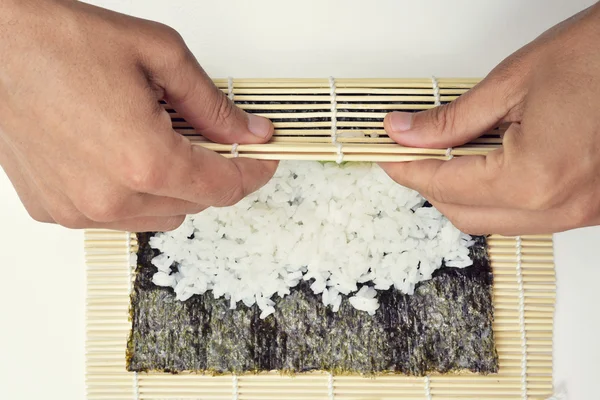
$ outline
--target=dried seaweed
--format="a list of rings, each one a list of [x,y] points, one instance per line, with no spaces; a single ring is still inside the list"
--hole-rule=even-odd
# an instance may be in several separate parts
[[[151,282],[156,269],[150,262],[157,252],[147,245],[152,234],[139,234],[138,266],[131,307],[132,328],[127,351],[128,370],[135,371],[238,373],[277,370],[288,373],[322,370],[344,373],[376,374],[386,372],[414,375],[468,371],[484,374],[498,372],[498,360],[493,336],[492,276],[484,237],[478,237],[471,253],[475,265],[464,269],[442,268],[435,272],[432,279],[418,284],[414,295],[408,297],[392,289],[379,294],[380,308],[375,316],[355,310],[346,300],[336,314],[323,305],[319,296],[313,295],[308,283],[301,284],[283,299],[276,299],[276,312],[264,320],[259,319],[260,311],[256,306],[250,308],[240,305],[237,310],[230,310],[228,300],[214,299],[211,293],[193,297],[185,302],[177,301],[172,289],[156,287]]]

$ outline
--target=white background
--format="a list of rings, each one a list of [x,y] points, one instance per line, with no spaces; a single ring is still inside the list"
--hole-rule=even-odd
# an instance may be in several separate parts
[[[137,16],[161,21],[178,29],[210,75],[214,77],[370,77],[422,77],[434,74],[440,77],[481,77],[506,56],[554,24],[591,4],[593,0],[479,1],[296,1],[235,1],[93,0],[95,4]],[[58,399],[71,400],[84,398],[84,324],[85,282],[82,233],[30,222],[4,174],[0,173],[0,248],[2,252],[0,282],[0,399]],[[596,339],[600,330],[600,313],[596,306],[600,269],[597,265],[596,246],[600,246],[600,227],[556,235],[556,257],[558,280],[558,297],[555,339],[555,381],[568,387],[571,399],[600,399],[596,390],[600,367],[600,345]]]

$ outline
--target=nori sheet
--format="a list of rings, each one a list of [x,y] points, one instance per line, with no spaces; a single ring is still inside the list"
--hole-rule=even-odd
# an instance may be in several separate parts
[[[213,298],[212,293],[193,297],[185,302],[176,301],[173,289],[156,287],[151,281],[156,269],[150,262],[158,252],[147,245],[152,233],[138,234],[139,247],[137,272],[131,304],[132,329],[127,348],[127,367],[131,371],[238,373],[278,370],[284,373],[294,373],[317,370],[345,373],[377,374],[388,372],[421,376],[433,372],[444,373],[469,371],[482,374],[498,372],[498,359],[493,335],[492,275],[484,237],[477,237],[471,252],[475,265],[464,269],[444,268],[437,270],[431,280],[418,284],[414,296],[403,295],[392,289],[379,294],[380,308],[374,316],[356,310],[345,300],[336,314],[322,304],[320,295],[314,295],[306,282],[293,289],[291,295],[276,299],[276,312],[263,320],[259,319],[260,311],[256,305],[250,308],[240,304],[236,310],[229,310],[229,300]]]

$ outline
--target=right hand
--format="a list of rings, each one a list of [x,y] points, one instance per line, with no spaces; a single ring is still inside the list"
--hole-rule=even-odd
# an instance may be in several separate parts
[[[509,236],[553,233],[575,228],[600,224],[600,51],[600,2],[551,29],[506,59],[475,87],[452,103],[414,114],[395,112],[386,115],[385,126],[391,138],[404,146],[442,148],[453,147],[465,144],[496,126],[510,124],[504,135],[502,147],[481,156],[469,155],[446,161],[429,159],[402,163],[387,163],[382,166],[392,178],[401,184],[419,191],[462,232],[474,234],[496,233]]]
[[[273,135],[273,125],[266,119],[248,114],[235,106],[209,79],[176,31],[164,25],[123,15],[75,1],[4,0],[0,7],[0,162],[31,216],[38,221],[55,222],[70,228],[102,228],[134,231],[171,230],[180,225],[186,214],[197,213],[208,207],[231,205],[263,185],[271,178],[277,166],[276,162],[245,159],[229,159],[197,146],[173,130],[169,115],[158,102],[165,98],[202,136],[219,143],[264,143]]]

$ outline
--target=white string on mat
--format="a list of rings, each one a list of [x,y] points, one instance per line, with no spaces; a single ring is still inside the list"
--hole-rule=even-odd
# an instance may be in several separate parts
[[[239,396],[238,383],[238,378],[236,374],[233,374],[232,377],[232,384],[233,388],[232,395],[232,400],[238,400]]]
[[[425,382],[425,396],[426,400],[432,400],[432,398],[430,386],[430,380],[429,376],[425,376],[424,380]]]
[[[435,76],[431,76],[433,92],[434,100],[434,104],[436,107],[441,106],[441,97],[440,92],[439,83],[436,77]],[[449,161],[450,160],[454,157],[452,154],[453,147],[449,147],[446,151],[446,157]]]
[[[131,232],[126,232],[127,235],[126,240],[127,257],[128,267],[128,291],[130,296],[133,289],[133,283],[134,273],[133,269],[135,265],[132,261],[131,252]],[[140,392],[139,387],[138,372],[133,372],[132,386],[133,392],[133,400],[140,400]]]
[[[343,162],[344,154],[342,151],[342,143],[338,143],[340,142],[336,143],[337,151],[337,158],[336,160],[337,164],[341,164]]]
[[[232,101],[234,100],[233,85],[233,79],[230,75],[230,77],[228,77],[228,98]]]
[[[133,395],[134,395],[133,399],[136,400],[140,400],[140,394],[139,385],[138,374],[137,372],[133,372],[133,391],[134,391]]]
[[[336,84],[335,79],[332,75],[329,79],[330,90],[331,106],[331,135],[332,143],[335,144],[337,143],[337,109],[336,88]]]
[[[238,143],[234,143],[232,146],[231,153],[234,158],[238,158],[239,156],[239,154],[238,149],[239,145]]]
[[[334,378],[332,374],[330,372],[328,375],[328,400],[334,400],[335,395],[334,392]]]
[[[519,324],[521,340],[521,349],[522,353],[521,362],[521,398],[525,400],[528,398],[527,393],[527,342],[525,326],[525,318],[524,314],[525,308],[525,303],[523,279],[522,268],[522,241],[520,236],[516,236],[516,268],[519,297]]]
[[[441,105],[441,101],[439,83],[436,77],[432,76],[431,78],[432,82],[434,100],[434,104],[436,107]]]
[[[343,161],[344,155],[342,149],[342,144],[337,141],[338,134],[337,133],[337,107],[336,88],[336,84],[335,79],[332,75],[329,79],[330,90],[331,106],[331,143],[337,147],[336,151],[337,157],[336,162],[340,165]]]
[[[227,79],[228,81],[228,98],[232,101],[234,100],[234,96],[233,89],[234,85],[233,83],[233,79],[230,75]],[[231,153],[234,158],[238,158],[239,156],[238,148],[239,144],[235,142],[232,146]]]

